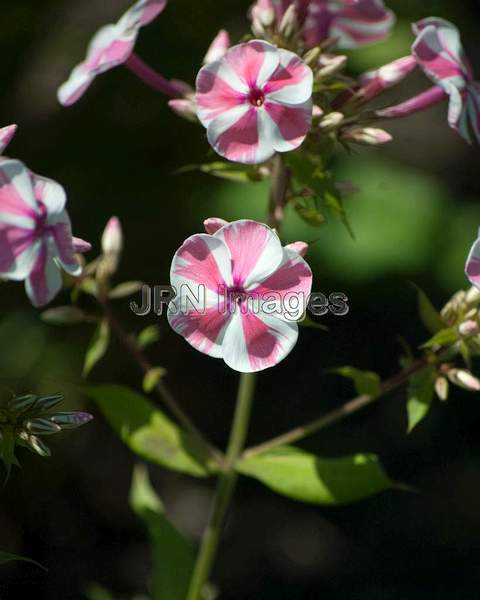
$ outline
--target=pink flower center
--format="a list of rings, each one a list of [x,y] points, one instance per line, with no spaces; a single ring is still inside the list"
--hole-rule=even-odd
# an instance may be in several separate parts
[[[258,88],[252,88],[250,91],[248,98],[250,103],[254,106],[256,107],[260,107],[264,104],[265,100],[265,96],[262,90]]]
[[[238,305],[243,303],[247,299],[248,295],[246,291],[242,288],[238,287],[233,287],[228,289],[228,297],[229,301]]]

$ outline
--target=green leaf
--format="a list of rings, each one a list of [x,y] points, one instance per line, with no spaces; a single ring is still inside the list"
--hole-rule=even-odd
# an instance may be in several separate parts
[[[137,465],[134,470],[130,495],[130,504],[133,510],[143,521],[148,531],[151,540],[153,560],[153,579],[152,584],[153,600],[185,600],[194,564],[195,557],[193,549],[190,544],[165,516],[162,503],[152,486],[149,479],[147,470],[144,465]]]
[[[166,369],[159,367],[154,367],[147,372],[143,380],[143,389],[145,393],[149,393],[155,388],[158,383],[166,374]]]
[[[107,351],[110,339],[110,330],[107,321],[103,320],[98,326],[92,338],[86,353],[83,371],[83,377],[87,377],[93,368],[101,359]]]
[[[321,458],[295,447],[283,446],[271,451],[239,461],[236,468],[240,473],[257,479],[278,493],[299,501],[315,504],[328,505],[341,505],[358,501],[388,489],[399,486],[389,479],[375,455],[360,454],[332,459]]]
[[[437,333],[429,340],[420,347],[425,348],[431,348],[437,346],[446,346],[450,345],[454,343],[458,340],[459,336],[458,330],[454,327],[443,329]]]
[[[73,306],[62,306],[48,309],[41,313],[41,318],[45,323],[55,325],[65,325],[82,323],[88,320],[87,315],[81,310]]]
[[[421,321],[431,334],[436,334],[444,328],[444,324],[441,319],[439,314],[425,293],[420,287],[413,283],[412,284],[417,291],[418,297],[418,310]]]
[[[377,373],[368,371],[363,371],[350,366],[345,366],[330,370],[329,372],[337,374],[350,379],[353,381],[355,388],[358,394],[366,394],[372,396],[378,395],[380,391],[381,379]]]
[[[137,337],[137,345],[142,349],[153,343],[157,342],[160,338],[160,329],[158,325],[149,325],[139,333]]]
[[[26,562],[34,565],[46,571],[48,570],[42,565],[36,561],[32,559],[2,551],[0,551],[0,565],[6,564],[10,562],[19,561]]]
[[[87,393],[96,403],[108,422],[126,444],[137,454],[143,458],[166,468],[199,477],[205,477],[209,475],[208,458],[204,450],[191,435],[184,431],[173,422],[162,412],[144,397],[124,387],[115,385],[100,385],[86,388]]]
[[[436,375],[435,367],[431,366],[424,369],[410,378],[409,384],[407,390],[407,410],[408,424],[407,433],[410,433],[418,423],[424,419],[428,413],[431,406],[434,395]]]
[[[314,227],[318,227],[322,225],[326,222],[326,218],[316,207],[312,206],[308,206],[308,202],[305,200],[300,201],[295,201],[294,207],[297,213],[303,221],[309,225]]]
[[[3,427],[0,433],[0,459],[4,464],[6,471],[6,475],[4,485],[7,483],[10,476],[12,466],[19,466],[18,460],[17,460],[15,455],[16,437],[15,433],[12,427]]]
[[[306,313],[304,319],[298,322],[300,326],[306,327],[307,328],[318,329],[324,331],[329,331],[328,327],[314,320],[307,314]]]
[[[143,286],[143,282],[137,281],[128,281],[130,282],[125,282],[118,285],[111,290],[107,296],[111,299],[120,299],[131,295],[141,290]]]
[[[257,166],[247,165],[223,161],[215,161],[215,162],[199,165],[190,165],[177,170],[179,174],[198,169],[202,172],[223,179],[236,182],[244,183],[260,181],[266,178],[267,174]]]

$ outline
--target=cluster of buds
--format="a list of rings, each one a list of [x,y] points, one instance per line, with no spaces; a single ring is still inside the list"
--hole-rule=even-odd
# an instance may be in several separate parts
[[[33,394],[28,394],[20,396],[15,396],[0,405],[0,446],[2,459],[8,462],[8,456],[14,456],[14,447],[18,445],[26,447],[43,457],[48,457],[52,453],[42,439],[45,436],[53,435],[62,431],[74,429],[91,421],[93,417],[88,413],[76,411],[66,412],[51,412],[64,398],[60,394],[40,397]]]

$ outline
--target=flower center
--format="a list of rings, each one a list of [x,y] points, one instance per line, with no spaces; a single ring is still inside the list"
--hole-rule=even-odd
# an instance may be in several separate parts
[[[256,107],[262,107],[265,101],[265,96],[262,90],[258,88],[252,88],[250,91],[248,99],[251,104]]]
[[[228,299],[232,302],[238,305],[243,303],[247,298],[248,294],[242,288],[238,287],[233,287],[228,290]]]

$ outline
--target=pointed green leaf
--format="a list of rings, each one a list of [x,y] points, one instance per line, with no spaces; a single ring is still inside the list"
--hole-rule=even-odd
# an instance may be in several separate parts
[[[437,333],[429,340],[424,344],[423,343],[422,348],[431,348],[437,346],[446,346],[450,345],[454,343],[458,340],[459,336],[458,330],[454,327],[446,328],[441,330]]]
[[[236,468],[240,473],[257,479],[278,493],[299,501],[315,504],[328,505],[341,505],[355,502],[396,486],[385,473],[376,455],[360,454],[338,458],[321,458],[295,447],[284,446],[265,453],[239,461]]]
[[[409,384],[407,390],[407,408],[408,424],[407,433],[410,433],[418,423],[424,419],[428,413],[431,406],[434,394],[436,377],[436,372],[435,367],[431,366],[424,369],[410,378]]]
[[[118,285],[111,290],[108,295],[110,299],[120,299],[131,295],[141,290],[143,286],[143,282],[137,281],[128,281],[130,282],[125,282]]]
[[[88,320],[87,315],[82,310],[72,306],[61,306],[48,309],[41,313],[41,318],[45,323],[53,325],[61,325],[79,324]]]
[[[137,337],[137,343],[140,348],[144,348],[153,343],[157,342],[160,338],[160,329],[158,325],[149,325],[139,333]]]
[[[154,367],[147,372],[143,380],[143,389],[145,393],[149,393],[156,387],[159,382],[166,374],[166,369],[159,367]]]
[[[190,544],[165,516],[162,503],[151,484],[146,467],[138,464],[134,470],[130,496],[130,504],[135,513],[142,519],[148,531],[151,540],[153,560],[153,579],[152,584],[153,600],[185,600],[194,564],[194,551]]]
[[[350,366],[345,366],[330,370],[329,372],[335,373],[352,380],[358,394],[366,394],[371,396],[375,396],[380,392],[381,378],[377,373],[368,371],[363,371]]]
[[[437,310],[436,310],[426,294],[420,287],[413,283],[412,284],[417,291],[418,299],[418,310],[421,321],[431,334],[435,334],[444,329],[444,325]]]
[[[137,454],[145,459],[170,469],[199,477],[205,477],[211,474],[207,465],[208,458],[205,452],[191,435],[181,429],[147,399],[125,387],[113,385],[87,387],[87,393],[96,403],[108,422],[126,444]]]
[[[2,551],[0,551],[0,565],[6,564],[10,562],[19,561],[26,562],[34,565],[46,571],[48,570],[37,561],[21,556]]]
[[[308,314],[305,314],[305,318],[297,323],[301,326],[308,328],[318,329],[324,331],[329,331],[328,327],[318,322],[313,320]]]
[[[110,331],[108,323],[104,319],[98,326],[93,336],[86,353],[83,371],[83,377],[87,377],[93,368],[101,359],[107,351],[110,339]]]

